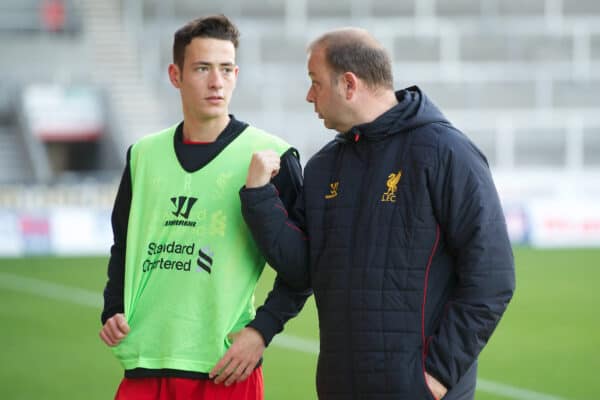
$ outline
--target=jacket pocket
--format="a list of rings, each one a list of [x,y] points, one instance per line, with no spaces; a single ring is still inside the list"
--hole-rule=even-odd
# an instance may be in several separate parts
[[[436,400],[432,393],[427,384],[425,378],[425,368],[424,364],[423,353],[421,349],[418,349],[415,354],[413,358],[411,365],[412,376],[414,399]]]

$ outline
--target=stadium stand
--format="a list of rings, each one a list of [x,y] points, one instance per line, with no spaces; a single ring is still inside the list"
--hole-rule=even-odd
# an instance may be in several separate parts
[[[596,1],[544,0],[459,0],[450,2],[439,0],[401,1],[263,1],[195,2],[188,0],[155,1],[145,0],[141,17],[145,37],[154,36],[160,43],[162,65],[156,67],[149,75],[165,98],[174,95],[163,75],[170,56],[170,42],[173,29],[193,15],[223,12],[237,19],[243,33],[239,61],[242,73],[233,109],[240,115],[297,143],[303,153],[308,155],[324,141],[323,130],[311,114],[311,106],[304,101],[307,84],[304,69],[306,43],[324,30],[338,26],[357,25],[370,29],[392,50],[398,87],[417,83],[431,96],[457,125],[462,127],[486,151],[493,166],[500,169],[543,167],[578,169],[600,167],[600,158],[597,154],[600,123],[596,110],[600,104],[596,94],[600,88],[600,75],[597,67],[600,57],[600,7]],[[169,109],[170,119],[177,119],[178,109]]]
[[[181,120],[178,94],[169,83],[166,71],[170,61],[173,32],[192,17],[223,12],[234,19],[242,32],[238,60],[241,70],[232,108],[237,117],[284,137],[300,150],[303,163],[332,136],[312,114],[312,106],[304,101],[309,82],[305,72],[306,43],[328,29],[350,25],[366,27],[391,50],[397,88],[417,83],[464,132],[484,151],[501,182],[524,176],[529,171],[547,170],[550,177],[560,176],[571,182],[590,182],[587,174],[600,175],[600,3],[596,0],[329,0],[135,0],[4,0],[0,6],[0,169],[0,183],[33,181],[50,183],[60,179],[76,183],[74,176],[97,176],[98,181],[117,183],[127,146],[142,136]],[[30,84],[52,83],[67,88],[79,85],[98,89],[104,109],[107,140],[96,147],[92,170],[65,171],[61,174],[46,174],[65,153],[30,139],[19,108],[24,89]],[[65,6],[61,29],[51,29],[43,19],[42,5],[57,1]],[[555,179],[540,180],[551,186]]]

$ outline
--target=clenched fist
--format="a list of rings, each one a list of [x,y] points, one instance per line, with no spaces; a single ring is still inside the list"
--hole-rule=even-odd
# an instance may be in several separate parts
[[[118,345],[125,336],[129,333],[130,329],[124,316],[122,313],[118,313],[113,316],[107,320],[100,332],[100,338],[109,346],[114,346]]]
[[[270,179],[277,175],[279,173],[280,165],[280,158],[279,154],[271,150],[262,150],[254,153],[249,166],[245,188],[254,188],[263,186],[269,183]]]

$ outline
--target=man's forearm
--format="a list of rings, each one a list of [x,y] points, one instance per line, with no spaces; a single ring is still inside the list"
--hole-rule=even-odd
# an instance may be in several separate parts
[[[276,278],[272,291],[268,295],[264,305],[258,308],[255,318],[248,326],[257,330],[262,336],[267,347],[273,337],[277,334],[282,331],[285,324],[288,320],[296,316],[302,309],[308,297],[312,294],[311,290],[298,291],[291,288],[278,278]]]

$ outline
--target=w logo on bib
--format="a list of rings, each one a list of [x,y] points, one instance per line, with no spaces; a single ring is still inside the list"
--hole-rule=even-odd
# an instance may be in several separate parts
[[[180,196],[178,198],[172,196],[171,201],[177,210],[171,213],[177,217],[182,217],[188,219],[193,206],[197,200],[197,198],[191,197]]]

